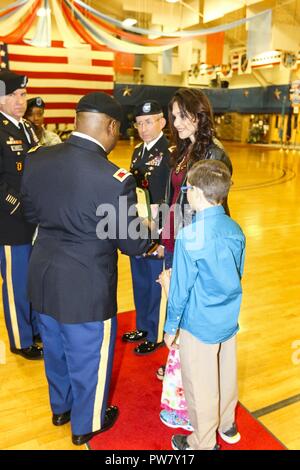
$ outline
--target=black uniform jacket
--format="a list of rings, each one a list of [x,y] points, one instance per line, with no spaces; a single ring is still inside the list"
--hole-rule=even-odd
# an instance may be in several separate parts
[[[109,162],[103,149],[94,142],[73,135],[64,143],[49,147],[42,147],[28,155],[23,178],[22,192],[25,214],[29,221],[39,224],[38,234],[30,260],[28,285],[29,297],[34,309],[52,316],[62,323],[77,323],[106,320],[114,316],[117,310],[116,298],[117,278],[117,248],[129,255],[139,255],[146,251],[150,240],[138,238],[134,239],[128,236],[128,224],[138,222],[134,206],[133,214],[126,219],[128,207],[136,204],[135,182],[131,174]],[[100,223],[103,229],[108,221],[113,224],[106,239],[99,239],[96,232]],[[118,215],[119,205],[122,217],[120,222]],[[102,204],[110,205],[103,208]]]
[[[137,146],[133,152],[130,170],[136,180],[137,186],[144,189],[147,188],[149,192],[150,200],[150,204],[159,204],[164,200],[166,185],[170,170],[169,162],[170,152],[168,148],[169,143],[165,136],[163,135],[148,152],[146,149],[143,156],[143,152],[144,144],[142,143]]]
[[[35,226],[27,223],[22,214],[22,205],[20,201],[20,190],[21,182],[24,166],[25,155],[29,149],[39,142],[31,126],[26,120],[24,122],[32,143],[28,142],[23,132],[18,128],[0,112],[0,245],[13,245],[26,244],[31,242]]]
[[[189,206],[186,193],[180,192],[180,193],[176,202],[175,215],[175,237],[180,227],[190,224],[191,223],[193,212]],[[214,139],[213,143],[208,147],[205,155],[204,159],[220,160],[229,168],[231,175],[233,170],[231,161],[229,157],[226,153],[217,139]],[[165,199],[165,203],[170,206],[173,198],[172,181],[172,172],[170,172],[166,188]],[[227,198],[223,203],[224,211],[225,209],[226,214],[230,216]],[[182,186],[186,185],[187,181],[187,173],[182,181]]]

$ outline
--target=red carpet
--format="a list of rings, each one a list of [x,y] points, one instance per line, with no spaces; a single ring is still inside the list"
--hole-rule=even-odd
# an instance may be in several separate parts
[[[136,344],[124,343],[120,339],[124,332],[135,328],[135,312],[128,312],[118,316],[119,323],[114,364],[110,403],[118,406],[120,410],[120,415],[114,427],[110,430],[93,438],[90,442],[90,449],[95,450],[171,450],[170,440],[173,433],[186,433],[180,429],[171,429],[162,424],[159,418],[161,389],[162,385],[155,375],[157,368],[166,361],[167,353],[167,347],[159,348],[156,352],[144,357],[131,353]],[[239,405],[237,411],[237,422],[242,438],[238,444],[229,445],[220,440],[222,450],[281,450],[285,448],[280,442],[243,407]]]

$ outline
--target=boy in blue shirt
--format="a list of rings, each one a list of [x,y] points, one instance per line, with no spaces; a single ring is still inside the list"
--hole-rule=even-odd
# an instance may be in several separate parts
[[[238,399],[237,392],[236,335],[239,328],[238,323],[242,293],[241,280],[244,264],[245,238],[240,226],[224,213],[222,201],[227,197],[231,183],[231,175],[224,163],[216,160],[203,160],[196,163],[188,173],[188,184],[185,188],[189,204],[195,212],[192,223],[181,230],[176,241],[174,259],[168,301],[168,306],[164,340],[169,349],[174,346],[177,330],[180,329],[180,344],[179,348],[183,383],[189,416],[194,432],[188,436],[179,434],[172,436],[172,447],[176,450],[209,450],[216,449],[216,431],[228,444],[238,442],[240,438],[235,421],[235,411]],[[165,285],[164,279],[162,275],[161,282]]]

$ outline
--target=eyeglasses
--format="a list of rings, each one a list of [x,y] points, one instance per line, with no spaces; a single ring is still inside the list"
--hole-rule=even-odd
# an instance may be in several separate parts
[[[138,129],[144,127],[142,126],[149,127],[153,126],[155,122],[159,121],[161,118],[161,117],[154,120],[146,119],[148,120],[137,122],[133,124],[134,128]]]
[[[190,186],[190,185],[188,186],[182,186],[181,188],[181,192],[183,193],[187,193],[188,190],[190,190],[194,189],[194,186]]]

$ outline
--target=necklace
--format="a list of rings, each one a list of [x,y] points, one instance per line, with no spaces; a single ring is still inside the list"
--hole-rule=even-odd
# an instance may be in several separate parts
[[[185,155],[182,160],[178,163],[175,169],[175,174],[178,174],[179,173],[187,167],[187,159]]]

